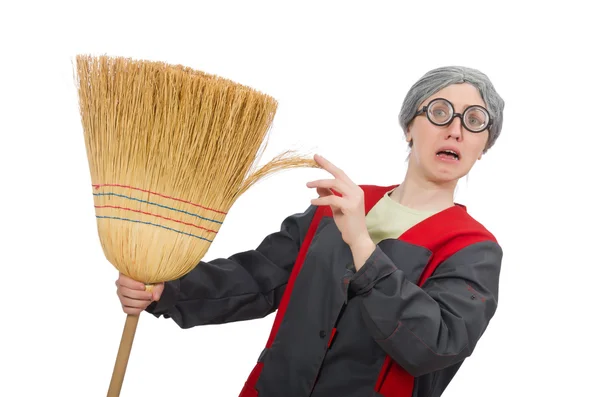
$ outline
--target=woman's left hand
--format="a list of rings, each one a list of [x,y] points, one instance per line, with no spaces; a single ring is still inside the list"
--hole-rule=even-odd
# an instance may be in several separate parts
[[[319,198],[312,199],[311,203],[318,206],[329,205],[332,211],[334,220],[342,235],[343,239],[351,248],[373,244],[368,232],[365,218],[364,195],[363,190],[352,181],[343,171],[321,156],[315,154],[314,158],[318,165],[331,174],[335,179],[325,179],[312,181],[307,183],[308,188],[316,188]],[[334,194],[332,189],[341,195],[341,197]]]

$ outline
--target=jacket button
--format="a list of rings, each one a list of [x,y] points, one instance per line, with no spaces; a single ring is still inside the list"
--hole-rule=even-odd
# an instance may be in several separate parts
[[[321,338],[325,338],[326,334],[327,333],[323,330],[321,330],[319,334]]]

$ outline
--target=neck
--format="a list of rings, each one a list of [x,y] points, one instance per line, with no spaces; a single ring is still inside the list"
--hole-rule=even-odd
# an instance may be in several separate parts
[[[391,193],[391,198],[401,204],[412,209],[428,211],[441,211],[454,205],[454,195],[457,181],[453,181],[442,183],[432,181],[418,174],[409,166],[403,183]]]

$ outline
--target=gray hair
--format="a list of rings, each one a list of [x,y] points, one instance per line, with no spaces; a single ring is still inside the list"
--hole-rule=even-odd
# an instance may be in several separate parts
[[[434,69],[428,72],[417,81],[410,89],[405,98],[398,118],[402,128],[406,135],[410,123],[418,110],[418,106],[426,99],[442,89],[452,84],[469,83],[478,89],[493,122],[489,129],[489,137],[484,152],[493,146],[500,134],[502,128],[503,118],[504,101],[496,91],[488,77],[484,73],[472,68],[457,66],[449,66]]]

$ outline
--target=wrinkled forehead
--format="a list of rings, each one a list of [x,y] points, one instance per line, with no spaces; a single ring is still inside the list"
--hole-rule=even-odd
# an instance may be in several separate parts
[[[436,98],[443,98],[451,102],[456,112],[461,112],[469,106],[476,105],[486,107],[485,103],[478,90],[476,87],[468,83],[464,83],[460,84],[454,84],[441,89],[423,101],[418,107],[420,108],[428,104],[432,100]]]

